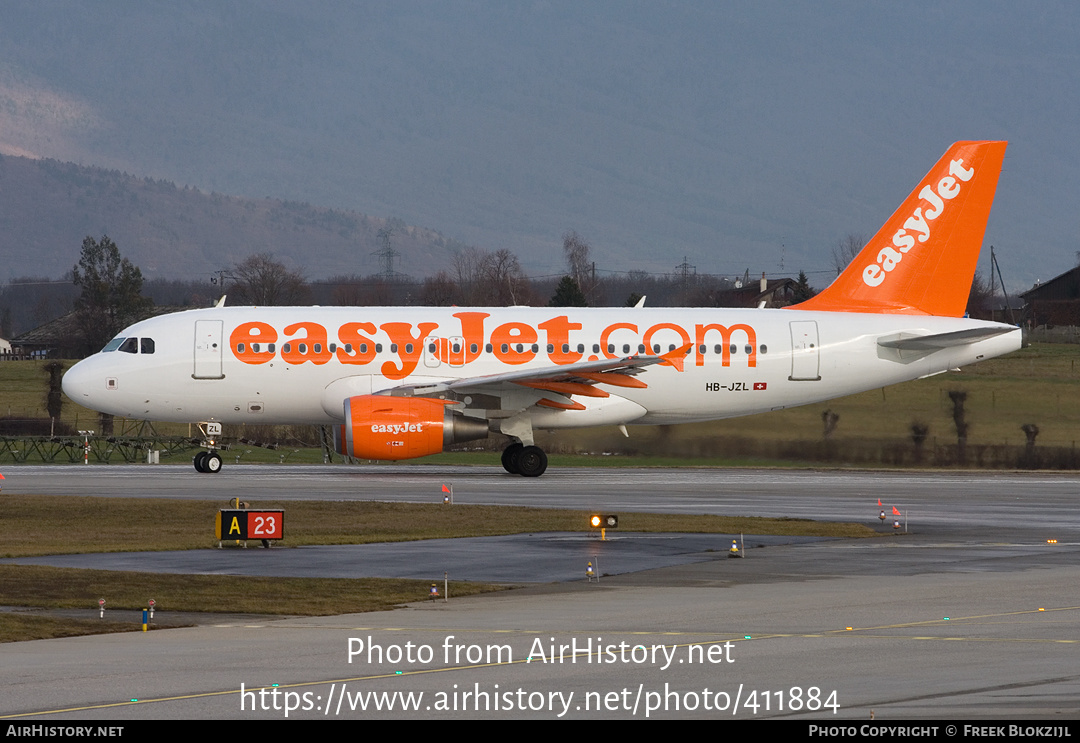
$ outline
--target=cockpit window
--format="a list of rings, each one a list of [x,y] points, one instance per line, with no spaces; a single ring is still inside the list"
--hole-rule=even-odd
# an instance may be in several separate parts
[[[141,338],[141,354],[153,354],[155,350],[155,341],[151,338]]]
[[[111,352],[117,350],[121,344],[126,340],[122,337],[118,337],[113,339],[103,348],[101,352]]]
[[[119,346],[118,350],[122,352],[130,353],[134,354],[138,353],[138,339],[133,337],[134,338],[128,338]]]

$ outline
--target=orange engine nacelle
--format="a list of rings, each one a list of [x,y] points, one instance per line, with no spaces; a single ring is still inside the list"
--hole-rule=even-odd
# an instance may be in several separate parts
[[[415,458],[441,452],[451,444],[488,437],[488,425],[486,420],[466,417],[452,412],[444,401],[427,398],[364,395],[347,398],[344,402],[345,424],[335,427],[335,448],[339,453],[357,458],[383,460],[397,460]]]

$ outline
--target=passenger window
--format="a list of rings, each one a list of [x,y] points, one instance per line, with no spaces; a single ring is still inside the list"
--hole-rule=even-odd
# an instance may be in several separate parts
[[[763,354],[767,353],[767,346],[763,343],[760,347],[760,353]]]
[[[118,347],[118,351],[134,354],[138,353],[138,338],[128,338]]]
[[[146,354],[153,354],[155,351],[155,341],[151,338],[141,338],[141,353]]]

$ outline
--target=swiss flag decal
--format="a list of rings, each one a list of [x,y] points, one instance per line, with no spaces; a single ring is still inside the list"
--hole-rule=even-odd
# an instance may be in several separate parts
[[[764,382],[754,382],[753,385],[753,390],[757,391],[758,390],[766,390],[768,384]]]

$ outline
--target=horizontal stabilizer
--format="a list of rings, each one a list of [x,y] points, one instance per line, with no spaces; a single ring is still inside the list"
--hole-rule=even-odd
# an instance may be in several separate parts
[[[1016,328],[1005,326],[977,328],[929,335],[904,337],[899,338],[879,339],[878,345],[887,348],[895,349],[901,351],[932,351],[956,346],[965,345],[996,336],[1013,330]]]

